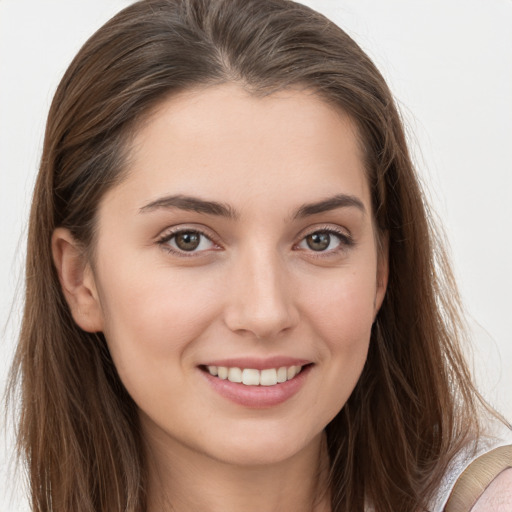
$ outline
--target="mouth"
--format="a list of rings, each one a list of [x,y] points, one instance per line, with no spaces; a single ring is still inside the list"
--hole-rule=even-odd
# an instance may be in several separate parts
[[[200,369],[221,380],[226,380],[238,384],[242,384],[246,386],[253,386],[257,387],[261,386],[270,387],[285,383],[292,380],[313,363],[303,365],[298,365],[282,366],[274,368],[268,368],[260,370],[253,368],[230,367],[226,366],[208,365],[201,366]]]
[[[223,359],[207,361],[197,367],[207,382],[214,391],[230,401],[247,408],[269,408],[283,404],[289,400],[301,390],[310,379],[311,370],[315,363],[308,360],[285,356],[275,356],[264,358],[244,357]]]

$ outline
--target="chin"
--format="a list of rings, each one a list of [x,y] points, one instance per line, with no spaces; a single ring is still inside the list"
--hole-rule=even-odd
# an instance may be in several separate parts
[[[228,464],[242,466],[256,466],[278,464],[284,462],[309,449],[318,450],[323,431],[311,436],[299,432],[293,433],[287,428],[282,432],[269,425],[260,425],[259,428],[249,429],[234,429],[226,433],[226,437],[215,444],[213,440],[209,450],[211,457]]]

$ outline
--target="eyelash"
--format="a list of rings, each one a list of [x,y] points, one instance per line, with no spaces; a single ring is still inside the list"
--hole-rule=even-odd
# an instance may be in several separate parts
[[[327,234],[331,236],[335,236],[339,241],[339,245],[334,249],[323,251],[315,251],[312,249],[306,250],[310,253],[309,256],[316,258],[323,258],[336,255],[345,252],[354,246],[355,243],[351,235],[340,229],[336,229],[330,225],[328,226],[323,226],[317,227],[313,230],[307,232],[302,235],[299,243],[294,246],[297,247],[302,243],[310,236],[316,234]]]
[[[198,251],[194,250],[188,251],[173,247],[169,245],[169,242],[181,234],[194,234],[200,237],[199,245],[203,243],[204,239],[208,240],[214,247],[214,250],[218,250],[221,246],[214,239],[213,235],[207,234],[202,230],[197,228],[185,228],[181,227],[166,232],[157,240],[157,244],[161,246],[165,250],[170,253],[182,257],[196,257],[209,250],[207,249]]]
[[[324,226],[305,233],[301,236],[300,241],[293,246],[299,250],[299,245],[303,243],[308,237],[317,234],[327,234],[331,236],[335,236],[339,241],[339,246],[333,249],[325,251],[318,251],[303,249],[310,253],[312,257],[318,258],[331,256],[347,250],[355,245],[353,238],[344,231],[336,229],[331,226]],[[197,257],[210,249],[198,251],[194,250],[188,251],[182,250],[170,246],[169,242],[179,235],[186,233],[195,234],[207,240],[218,250],[221,246],[212,236],[197,228],[179,228],[166,232],[157,240],[157,244],[169,253],[177,255],[181,257]]]

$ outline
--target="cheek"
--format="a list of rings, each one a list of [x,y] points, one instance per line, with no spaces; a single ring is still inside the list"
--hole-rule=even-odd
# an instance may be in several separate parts
[[[370,273],[354,271],[327,281],[322,286],[316,287],[307,294],[302,294],[306,298],[304,307],[307,311],[313,325],[314,330],[320,334],[330,352],[345,350],[349,354],[360,347],[364,349],[368,342],[373,321],[376,288],[375,275]]]
[[[310,294],[306,297],[310,327],[310,335],[317,339],[318,356],[320,363],[322,384],[314,402],[322,406],[318,414],[325,425],[342,409],[356,385],[366,362],[374,313],[374,303],[376,287],[375,274],[353,272],[344,274],[340,272],[339,278],[330,280],[320,287],[310,290]]]
[[[165,269],[153,273],[134,269],[128,274],[123,274],[123,268],[112,268],[103,281],[103,302],[106,316],[104,334],[115,366],[123,384],[140,409],[155,415],[163,414],[160,423],[166,424],[168,411],[163,405],[163,398],[171,410],[190,408],[192,404],[185,403],[181,397],[187,396],[188,383],[185,370],[196,345],[204,336],[216,315],[215,306],[218,302],[213,300],[212,283],[202,281],[202,287],[194,286],[194,282],[175,272]]]
[[[211,279],[201,279],[201,286],[196,286],[196,279],[189,279],[187,273],[165,268],[137,268],[133,264],[129,270],[120,266],[103,269],[101,283],[101,300],[105,318],[105,326],[104,333],[119,373],[129,374],[132,369],[146,365],[157,366],[165,361],[174,365],[181,364],[183,355],[203,333],[216,315],[215,284]]]

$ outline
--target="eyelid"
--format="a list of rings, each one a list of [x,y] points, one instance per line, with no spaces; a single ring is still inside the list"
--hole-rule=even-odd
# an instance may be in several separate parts
[[[318,224],[302,230],[298,237],[298,241],[294,244],[293,249],[309,252],[313,257],[324,257],[345,251],[355,245],[355,243],[350,232],[345,228],[331,224]],[[178,234],[185,232],[193,232],[197,233],[211,241],[215,246],[213,250],[222,250],[223,246],[217,235],[204,225],[190,224],[181,224],[166,228],[155,239],[156,243],[169,252],[184,257],[192,257],[201,255],[212,250],[208,249],[197,251],[185,251],[166,245],[168,241]],[[320,232],[327,233],[338,237],[340,241],[339,247],[325,251],[316,251],[303,249],[298,247],[304,240],[308,236]]]
[[[218,239],[218,236],[216,235],[209,229],[204,226],[195,224],[179,224],[181,225],[172,226],[162,231],[156,238],[156,243],[170,253],[185,257],[190,257],[199,256],[211,250],[217,250],[222,249],[222,246]],[[166,243],[177,235],[184,232],[194,232],[208,239],[215,247],[212,249],[208,249],[197,251],[186,251],[172,247]]]
[[[345,228],[330,224],[321,224],[319,225],[311,226],[304,230],[299,235],[299,240],[293,247],[304,251],[312,253],[315,257],[323,257],[345,251],[354,246],[355,242],[350,232]],[[325,251],[317,251],[302,249],[297,246],[304,241],[306,237],[316,233],[328,233],[337,236],[340,240],[340,246],[334,249]]]

